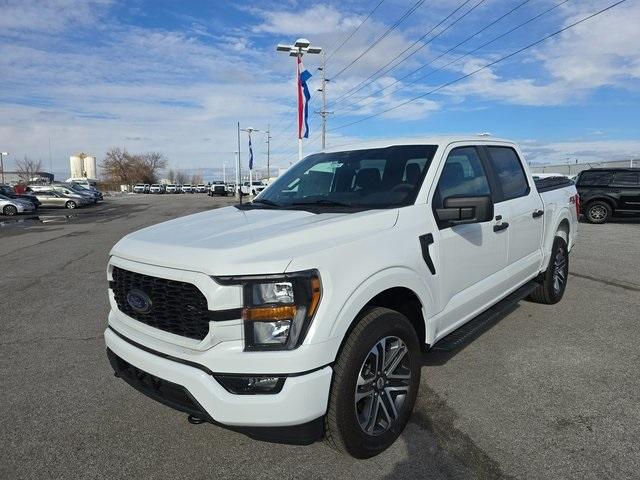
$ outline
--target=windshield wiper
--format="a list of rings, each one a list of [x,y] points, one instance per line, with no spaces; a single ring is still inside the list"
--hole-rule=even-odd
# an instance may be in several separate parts
[[[327,206],[348,207],[353,208],[354,205],[332,200],[326,199],[317,199],[319,200],[307,201],[294,202],[290,205],[295,206]]]
[[[267,199],[256,199],[251,202],[253,203],[263,204],[266,205],[276,207],[281,207],[282,205]]]

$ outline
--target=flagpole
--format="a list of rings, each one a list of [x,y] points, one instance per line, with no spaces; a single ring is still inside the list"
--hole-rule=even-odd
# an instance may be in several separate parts
[[[296,65],[296,86],[298,94],[298,161],[301,161],[303,157],[303,144],[301,132],[301,112],[300,114],[302,108],[301,104],[300,89],[300,66],[302,55],[301,49],[298,49]]]

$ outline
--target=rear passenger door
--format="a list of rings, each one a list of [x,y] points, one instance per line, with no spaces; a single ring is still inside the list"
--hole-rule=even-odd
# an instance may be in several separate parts
[[[620,199],[619,208],[626,210],[640,210],[640,183],[639,181],[640,173],[632,171],[617,171],[619,172],[614,172],[612,182],[613,191],[618,194]]]
[[[513,147],[496,145],[483,147],[489,161],[498,188],[499,204],[504,210],[505,232],[508,236],[508,276],[513,283],[520,283],[537,274],[542,260],[542,252],[541,248],[544,225],[544,218],[543,203],[537,190],[530,184],[519,156]]]

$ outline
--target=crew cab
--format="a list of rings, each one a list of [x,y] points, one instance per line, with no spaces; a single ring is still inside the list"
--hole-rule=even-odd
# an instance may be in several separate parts
[[[382,142],[310,155],[286,171],[253,201],[179,218],[129,234],[112,248],[108,265],[110,312],[105,337],[108,356],[116,375],[150,397],[187,414],[192,423],[210,422],[263,439],[306,444],[324,436],[335,449],[359,458],[374,456],[393,444],[409,419],[419,388],[423,350],[435,349],[454,332],[498,303],[527,288],[530,300],[551,305],[562,299],[568,278],[568,256],[576,239],[578,196],[571,180],[542,183],[540,193],[517,146],[509,141],[472,136],[423,138],[417,141]]]
[[[587,222],[599,224],[606,223],[613,215],[627,214],[640,215],[640,168],[593,168],[581,172],[576,179],[576,185],[584,206],[583,212]]]
[[[244,182],[241,186],[241,195],[247,195],[252,194],[250,195],[256,196],[268,187],[260,182],[254,182],[252,183],[248,182]]]

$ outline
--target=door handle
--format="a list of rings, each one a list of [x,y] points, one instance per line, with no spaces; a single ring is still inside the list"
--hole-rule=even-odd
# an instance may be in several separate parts
[[[505,230],[509,227],[509,223],[507,222],[503,222],[499,224],[496,224],[493,226],[493,230],[494,232],[498,232],[504,230]]]
[[[429,246],[434,243],[434,239],[432,234],[428,233],[419,237],[423,258],[428,268],[432,275],[436,273],[434,264],[430,255]]]
[[[532,217],[535,218],[542,217],[540,216],[544,215],[544,211],[542,210],[537,210],[532,213]]]

